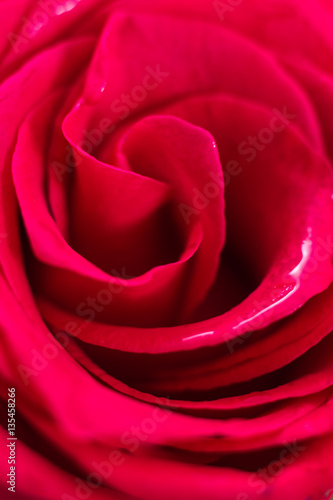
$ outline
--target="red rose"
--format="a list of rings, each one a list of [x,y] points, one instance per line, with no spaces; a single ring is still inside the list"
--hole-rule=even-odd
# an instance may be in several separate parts
[[[2,71],[0,94],[1,191],[0,248],[2,308],[0,318],[3,343],[1,369],[3,401],[2,498],[36,499],[249,500],[262,498],[304,500],[328,499],[333,495],[332,330],[333,226],[332,201],[333,9],[328,0],[269,0],[159,1],[21,0],[0,3],[3,26],[1,37]]]

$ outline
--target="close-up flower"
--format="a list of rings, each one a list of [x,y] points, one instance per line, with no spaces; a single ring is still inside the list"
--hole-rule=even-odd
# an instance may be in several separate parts
[[[156,0],[1,0],[0,5],[0,261],[1,499],[38,500],[333,500],[333,4],[328,0]]]

